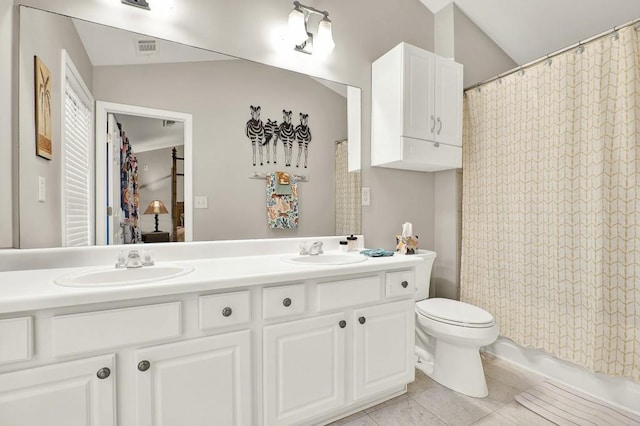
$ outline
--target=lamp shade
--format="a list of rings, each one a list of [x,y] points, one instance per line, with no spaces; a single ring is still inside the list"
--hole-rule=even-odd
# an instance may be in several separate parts
[[[332,25],[330,20],[326,17],[320,21],[318,29],[317,35],[314,41],[314,53],[321,55],[327,55],[334,49],[335,45],[332,35]]]
[[[146,209],[143,214],[167,214],[169,213],[162,201],[158,200],[152,200]]]
[[[287,36],[290,42],[296,45],[299,45],[306,41],[308,37],[306,29],[304,12],[296,6],[290,13],[288,19],[288,27]]]

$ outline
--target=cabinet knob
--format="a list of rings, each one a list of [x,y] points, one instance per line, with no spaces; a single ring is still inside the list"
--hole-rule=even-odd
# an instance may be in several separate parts
[[[339,327],[341,328],[345,328],[347,324],[345,320],[341,320],[339,323]]]
[[[439,142],[435,142],[434,145],[434,147],[438,148],[440,145],[440,143]]]
[[[225,307],[222,311],[222,315],[225,317],[227,317],[231,316],[232,312],[232,309],[229,307]]]
[[[366,322],[366,318],[364,316],[360,316],[362,317],[359,317],[359,323],[361,324],[365,324]]]
[[[143,372],[148,370],[150,367],[150,363],[148,360],[144,360],[139,362],[137,367],[139,371]]]
[[[406,281],[402,281],[401,284],[403,288],[407,288],[408,286],[408,281],[404,280]]]
[[[97,377],[102,380],[108,378],[110,375],[110,370],[108,367],[104,367],[104,368],[99,369],[97,373]]]
[[[290,298],[285,298],[283,301],[283,305],[286,307],[289,307],[290,306],[292,302]]]

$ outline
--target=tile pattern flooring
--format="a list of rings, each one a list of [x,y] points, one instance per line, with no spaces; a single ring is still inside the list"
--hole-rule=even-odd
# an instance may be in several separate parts
[[[333,423],[329,426],[463,426],[476,425],[507,426],[520,425],[527,426],[552,425],[554,424],[523,407],[513,399],[516,394],[543,381],[543,377],[518,368],[512,364],[483,353],[483,362],[489,390],[489,397],[482,399],[472,398],[449,390],[416,370],[416,380],[408,386],[407,393]]]

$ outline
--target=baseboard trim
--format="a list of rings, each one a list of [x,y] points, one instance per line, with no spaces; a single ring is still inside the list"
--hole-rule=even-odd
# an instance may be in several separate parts
[[[640,384],[628,379],[595,373],[575,364],[557,358],[541,350],[525,348],[504,337],[500,336],[495,343],[484,348],[484,350],[503,360],[513,363],[519,367],[549,378],[588,394],[606,401],[611,404],[640,415],[638,404],[640,400]]]

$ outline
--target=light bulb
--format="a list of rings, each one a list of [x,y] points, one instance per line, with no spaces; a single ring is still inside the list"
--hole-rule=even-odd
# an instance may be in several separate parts
[[[295,7],[290,13],[288,19],[288,40],[296,45],[299,45],[306,41],[308,37],[305,24],[305,19],[304,12],[297,7]]]
[[[320,21],[319,25],[317,35],[314,41],[314,53],[321,55],[327,55],[334,49],[335,45],[332,35],[331,22],[326,16]]]

